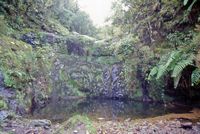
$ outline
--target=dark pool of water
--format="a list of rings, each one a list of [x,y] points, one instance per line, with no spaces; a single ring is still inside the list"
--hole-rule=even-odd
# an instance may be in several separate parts
[[[53,122],[61,122],[65,121],[74,115],[78,114],[82,115],[86,115],[95,120],[96,119],[103,118],[106,120],[124,120],[129,118],[132,119],[145,118],[158,116],[163,115],[170,113],[183,113],[188,112],[192,109],[190,107],[170,106],[165,107],[165,106],[161,104],[143,103],[131,101],[113,100],[94,99],[76,100],[72,99],[74,100],[64,100],[54,101],[52,102],[44,108],[42,109],[34,110],[32,118],[36,118],[38,119],[43,118],[51,120]]]

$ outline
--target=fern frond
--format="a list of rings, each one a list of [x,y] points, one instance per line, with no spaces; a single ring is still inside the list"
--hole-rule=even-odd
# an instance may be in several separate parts
[[[186,67],[189,65],[193,65],[193,60],[194,62],[195,56],[194,55],[190,55],[186,60],[182,60],[177,63],[174,68],[171,76],[172,77],[174,78],[180,75],[181,73],[185,68]]]
[[[158,67],[157,66],[152,69],[151,70],[148,77],[148,80],[152,80],[152,78],[156,75],[158,71]]]
[[[178,60],[182,53],[181,51],[173,51],[168,59],[167,63],[166,64],[167,68],[168,67],[174,62]]]
[[[160,65],[158,68],[158,71],[156,79],[158,80],[159,79],[163,76],[169,71],[172,69],[170,68],[174,68],[173,67],[179,59],[181,56],[182,52],[180,51],[173,51],[172,53],[171,51],[170,57],[169,55],[168,59],[164,65]]]
[[[191,75],[192,79],[192,86],[194,86],[200,84],[200,68],[195,69],[192,73],[192,77]]]
[[[184,6],[186,6],[189,0],[184,0]]]
[[[190,55],[186,60],[182,60],[177,63],[174,68],[171,76],[172,77],[174,78],[174,88],[177,88],[179,82],[182,74],[182,71],[189,65],[193,65],[194,57],[195,59],[194,55]]]
[[[167,66],[165,65],[160,65],[158,71],[156,79],[158,80],[159,79],[163,76],[165,75],[168,70],[167,71]]]
[[[180,73],[175,77],[174,78],[174,88],[177,88],[178,85],[182,74]]]
[[[154,67],[151,71],[149,75],[148,80],[150,80],[154,77],[156,76],[156,80],[160,79],[160,78],[168,73],[171,73],[171,76],[174,80],[174,88],[177,88],[179,82],[182,75],[182,71],[189,65],[196,66],[194,65],[195,55],[191,53],[187,53],[184,51],[173,51],[168,54],[163,56],[160,61],[158,66]],[[199,73],[195,72],[194,71],[193,78],[193,83],[200,83],[200,70]]]

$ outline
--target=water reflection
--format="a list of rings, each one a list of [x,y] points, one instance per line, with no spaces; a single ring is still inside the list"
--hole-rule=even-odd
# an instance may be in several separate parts
[[[158,116],[163,115],[167,113],[175,113],[186,112],[190,109],[183,108],[179,108],[175,107],[171,108],[169,107],[167,108],[160,104],[156,104],[142,103],[131,101],[112,100],[94,99],[88,99],[86,100],[63,100],[51,102],[48,106],[42,109],[35,110],[33,114],[34,119],[35,118],[44,118],[49,119],[54,122],[62,122],[66,120],[72,116],[77,114],[86,115],[93,119],[96,119],[103,118],[107,120],[118,120],[130,118],[132,119],[143,118]]]

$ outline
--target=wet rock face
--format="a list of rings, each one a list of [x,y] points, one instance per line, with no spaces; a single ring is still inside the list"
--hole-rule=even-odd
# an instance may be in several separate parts
[[[16,92],[12,90],[14,89],[8,89],[0,85],[0,99],[1,97],[3,101],[4,100],[7,105],[9,110],[14,111],[12,112],[16,113],[20,115],[22,115],[26,114],[26,112],[25,107],[21,105],[18,101],[16,97]],[[8,113],[10,113],[10,111],[5,111]],[[0,117],[2,114],[3,113],[0,113]]]
[[[62,38],[59,36],[52,33],[43,33],[42,38],[40,39],[42,44],[45,43],[53,44],[57,43],[61,43],[62,42]]]
[[[52,125],[50,120],[44,120],[46,119],[42,120],[32,120],[30,124],[29,125],[29,126],[34,127],[42,127],[46,129],[49,129],[51,126]]]
[[[12,112],[11,111],[20,115],[24,115],[26,112],[25,107],[21,105],[20,104],[16,98],[16,91],[12,89],[6,88],[4,84],[4,80],[3,75],[0,71],[0,99],[2,99],[6,104],[8,108],[9,109],[5,108],[7,109],[3,111],[0,110],[0,120],[2,120],[8,116],[10,116],[8,115]]]
[[[125,89],[125,81],[123,75],[123,69],[122,64],[106,65],[99,64],[92,62],[88,62],[78,57],[77,58],[73,55],[71,55],[70,58],[60,58],[56,60],[55,65],[55,69],[53,70],[52,77],[54,83],[53,87],[55,87],[53,91],[52,96],[58,96],[63,97],[81,95],[81,94],[89,97],[93,97],[114,98],[124,98],[128,96],[128,90]],[[62,79],[60,75],[67,76],[66,79]],[[58,71],[61,70],[63,71]]]
[[[59,36],[55,34],[46,32],[42,33],[39,34],[41,35],[31,32],[28,33],[21,36],[21,40],[29,44],[33,47],[35,47],[39,45],[43,45],[47,43],[50,44],[55,45],[53,44],[64,42],[64,41],[61,36]]]
[[[36,34],[31,32],[23,35],[22,34],[21,40],[29,44],[34,47],[37,45],[36,40],[35,42],[36,38]]]
[[[72,54],[80,56],[84,56],[85,54],[85,52],[82,46],[80,46],[82,45],[76,42],[67,41],[67,49],[69,54]]]
[[[103,88],[102,95],[103,97],[114,98],[125,98],[127,95],[127,93],[125,89],[124,79],[122,74],[123,70],[123,69],[122,65],[116,64],[112,66],[111,70],[109,69],[105,69],[104,73],[103,74]]]

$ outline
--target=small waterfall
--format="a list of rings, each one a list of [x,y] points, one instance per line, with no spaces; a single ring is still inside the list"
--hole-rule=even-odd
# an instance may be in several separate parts
[[[118,64],[114,64],[111,68],[106,68],[103,73],[103,91],[102,93],[103,97],[112,98],[123,98],[127,96],[127,93],[125,89],[125,85],[123,75],[122,76],[123,69],[122,65]]]

